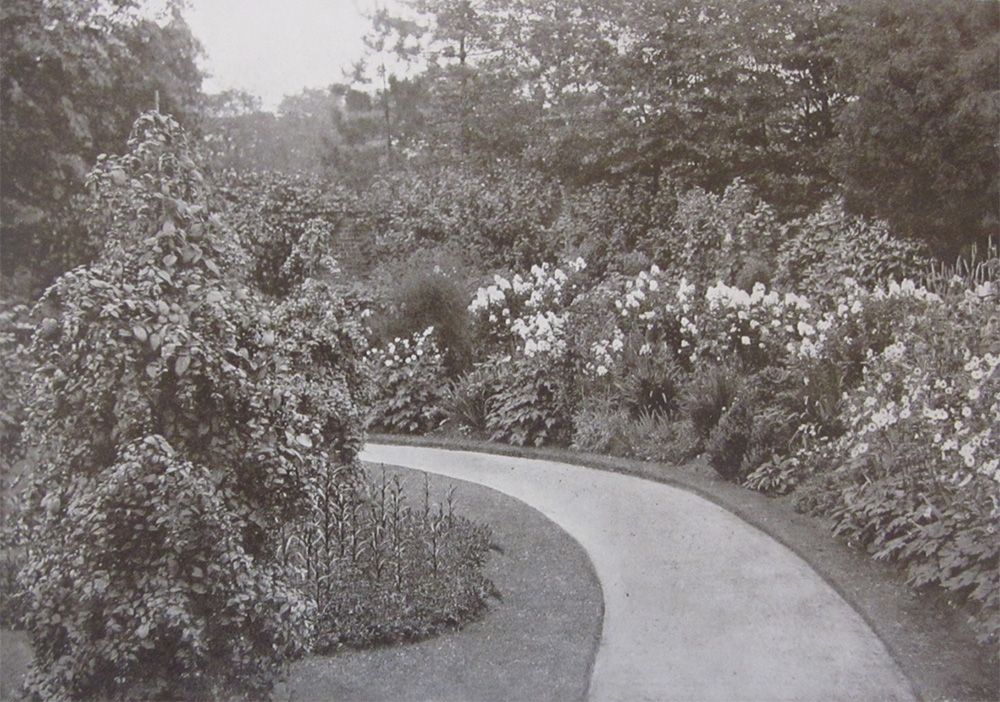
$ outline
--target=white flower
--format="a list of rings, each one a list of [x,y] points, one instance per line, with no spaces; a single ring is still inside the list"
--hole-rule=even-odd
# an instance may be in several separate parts
[[[960,456],[963,458],[964,463],[967,468],[972,468],[975,464],[975,447],[971,444],[965,444],[959,451]]]
[[[601,377],[607,374],[608,370],[604,365],[600,365],[596,367],[596,372],[599,377]]]
[[[745,335],[741,337],[741,343],[745,346],[749,346],[751,342],[749,338],[749,337]]]

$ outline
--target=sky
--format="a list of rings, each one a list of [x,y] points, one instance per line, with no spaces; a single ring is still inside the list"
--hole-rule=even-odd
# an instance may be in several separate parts
[[[264,110],[274,110],[285,95],[298,93],[305,88],[321,88],[344,80],[342,72],[363,56],[362,37],[369,27],[363,13],[372,11],[377,0],[188,0],[188,7],[184,14],[194,34],[203,44],[206,55],[202,60],[202,67],[209,75],[203,86],[206,92],[213,93],[228,89],[243,89],[261,98]]]

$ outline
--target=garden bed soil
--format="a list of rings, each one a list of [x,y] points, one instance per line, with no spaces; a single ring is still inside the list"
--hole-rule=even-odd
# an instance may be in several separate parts
[[[369,437],[372,442],[414,445],[500,454],[565,462],[631,475],[686,489],[722,507],[756,527],[799,555],[865,619],[906,675],[922,700],[1000,700],[1000,669],[997,665],[997,650],[978,643],[967,615],[947,602],[939,593],[913,591],[895,565],[876,561],[832,536],[827,522],[795,511],[791,499],[768,497],[722,479],[703,461],[695,460],[681,466],[588,454],[567,449],[517,447],[493,442],[445,436],[417,437],[379,434]]]

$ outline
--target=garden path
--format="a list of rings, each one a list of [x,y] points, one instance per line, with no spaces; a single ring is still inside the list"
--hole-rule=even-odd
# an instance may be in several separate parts
[[[369,444],[361,455],[364,461],[405,466],[485,485],[516,498],[539,510],[577,539],[590,556],[603,588],[605,603],[604,627],[590,686],[590,700],[720,700],[912,700],[916,698],[905,676],[864,620],[807,563],[784,546],[719,506],[684,490],[630,476],[550,461],[431,448]]]

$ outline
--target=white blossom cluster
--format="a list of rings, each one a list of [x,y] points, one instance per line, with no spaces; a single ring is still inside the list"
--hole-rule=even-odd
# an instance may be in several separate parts
[[[396,337],[393,341],[382,347],[375,347],[368,350],[366,356],[369,360],[387,368],[404,368],[413,365],[422,360],[439,361],[443,358],[433,337],[435,327],[431,326],[422,331],[414,333],[411,337],[405,338]]]
[[[571,276],[562,268],[545,264],[532,266],[527,276],[515,274],[509,278],[496,273],[492,283],[477,290],[468,310],[486,326],[495,340],[509,339],[516,346],[516,350],[528,357],[543,354],[564,352],[566,346],[565,335],[569,313],[565,309],[564,298]],[[564,266],[571,273],[579,273],[587,267],[583,258],[577,258]]]

